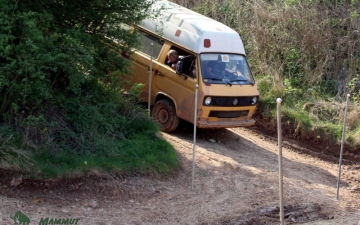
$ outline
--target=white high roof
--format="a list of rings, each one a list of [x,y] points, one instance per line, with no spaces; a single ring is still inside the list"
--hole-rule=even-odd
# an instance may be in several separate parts
[[[225,53],[232,53],[245,54],[243,43],[239,35],[236,31],[221,23],[181,6],[166,0],[159,0],[153,5],[153,9],[160,15],[158,17],[142,21],[141,26],[162,36],[197,53],[208,52],[212,52],[216,53],[220,52]],[[207,46],[208,41],[203,40],[210,39],[210,46]]]

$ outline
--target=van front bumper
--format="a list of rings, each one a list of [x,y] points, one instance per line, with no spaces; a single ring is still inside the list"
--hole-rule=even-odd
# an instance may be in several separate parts
[[[247,119],[243,120],[238,120],[220,121],[197,121],[197,127],[200,128],[225,128],[240,127],[251,126],[255,124],[255,120],[253,119]]]

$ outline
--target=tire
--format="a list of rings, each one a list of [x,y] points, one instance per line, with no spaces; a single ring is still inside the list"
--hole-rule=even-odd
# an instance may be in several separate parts
[[[170,100],[166,99],[162,99],[158,101],[157,101],[154,106],[152,112],[152,116],[159,126],[161,131],[166,132],[171,132],[173,131],[178,127],[179,123],[179,119],[176,114],[176,111],[174,105]]]

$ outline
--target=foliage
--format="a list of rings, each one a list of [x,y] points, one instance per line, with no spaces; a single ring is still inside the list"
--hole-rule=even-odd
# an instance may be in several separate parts
[[[33,112],[39,109],[44,101],[51,101],[58,95],[70,94],[76,96],[83,91],[83,84],[88,80],[100,80],[119,86],[115,81],[110,82],[107,71],[119,70],[126,73],[127,61],[122,58],[119,52],[127,51],[137,43],[134,33],[122,27],[121,23],[133,24],[138,22],[148,15],[146,10],[151,5],[151,1],[122,1],[118,0],[98,1],[32,1],[20,1],[0,0],[0,6],[2,10],[0,14],[1,31],[0,46],[1,50],[0,61],[0,105],[0,115],[14,116],[17,112],[25,110]],[[124,45],[117,45],[113,40],[116,40]]]
[[[22,149],[15,146],[27,145],[19,141],[21,140],[20,136],[13,131],[11,127],[7,126],[0,126],[0,168],[11,168],[17,170],[22,169],[17,165],[23,165],[22,168],[28,171],[30,166],[32,165],[31,152]]]
[[[138,101],[135,96],[139,88],[135,88],[126,99],[120,91],[126,81],[123,75],[131,73],[127,68],[129,61],[120,54],[124,52],[131,53],[131,49],[138,44],[137,34],[121,24],[136,24],[146,17],[153,16],[149,8],[154,1],[133,0],[75,1],[64,0],[42,1],[0,0],[0,124],[4,129],[0,129],[0,153],[2,168],[10,168],[14,166],[21,169],[32,169],[37,175],[54,176],[76,170],[86,171],[92,166],[108,170],[112,169],[124,172],[152,170],[156,172],[165,172],[177,164],[173,149],[163,141],[155,139],[154,133],[159,129],[143,110],[133,105]],[[85,161],[89,162],[87,166],[83,166]]]
[[[78,104],[74,102],[70,102],[66,106],[67,112],[64,114],[68,116],[62,119],[64,123],[47,129],[47,139],[46,144],[36,152],[36,162],[35,166],[36,176],[40,175],[50,177],[67,174],[74,171],[79,173],[83,173],[95,168],[101,171],[107,172],[114,171],[127,174],[137,172],[147,173],[152,172],[162,173],[171,171],[171,168],[177,166],[177,159],[172,147],[166,141],[157,139],[155,135],[158,128],[151,118],[147,116],[147,113],[140,108],[134,106],[129,100],[112,99],[112,101],[107,101],[113,97],[107,94],[96,96],[84,96]],[[53,109],[51,113],[57,114],[56,110]],[[52,115],[57,117],[62,115]]]
[[[359,77],[360,79],[360,74],[356,74],[356,76],[354,77],[348,82],[347,87],[349,89],[349,93],[353,93],[351,95],[351,99],[356,102],[360,102],[360,87],[359,89],[360,82]]]

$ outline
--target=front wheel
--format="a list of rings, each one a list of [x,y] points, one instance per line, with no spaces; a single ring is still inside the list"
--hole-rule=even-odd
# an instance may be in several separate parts
[[[166,132],[171,132],[175,130],[178,126],[179,122],[179,118],[177,117],[174,105],[170,100],[166,99],[163,99],[156,102],[153,108],[152,115],[155,121],[159,124],[161,131]]]

